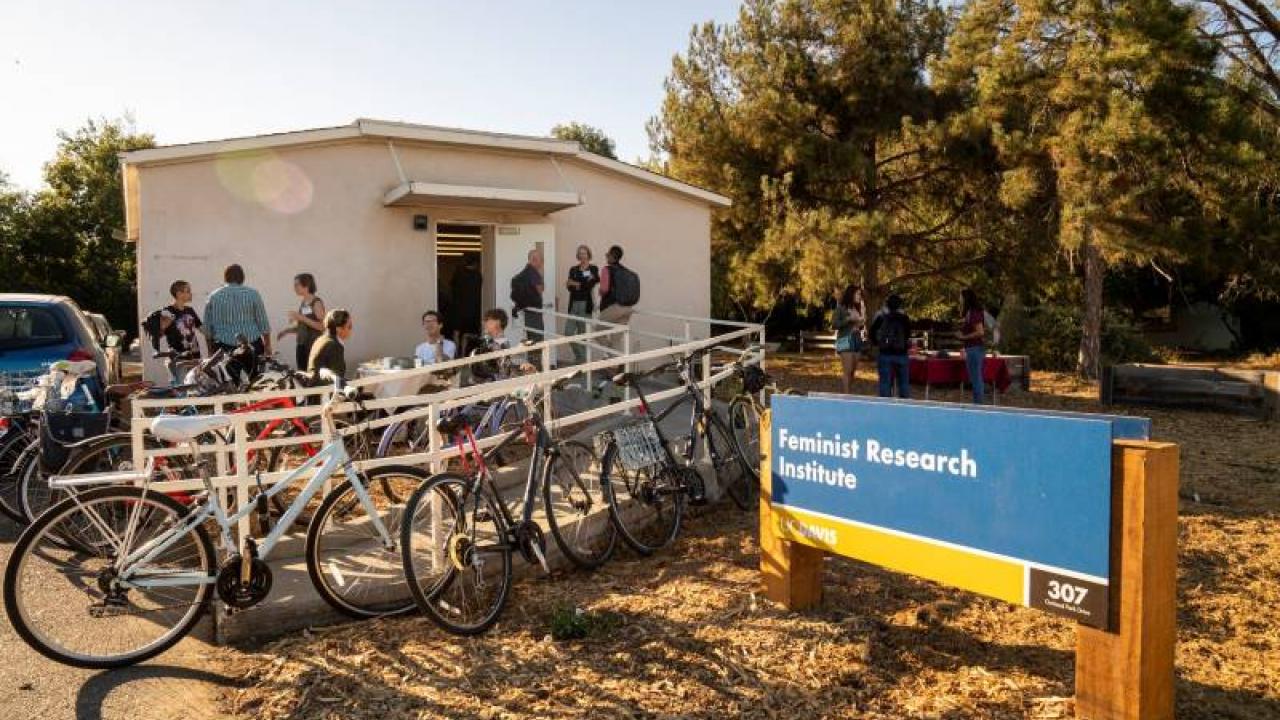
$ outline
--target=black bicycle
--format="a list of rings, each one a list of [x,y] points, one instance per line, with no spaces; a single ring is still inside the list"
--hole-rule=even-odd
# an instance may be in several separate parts
[[[617,385],[633,387],[638,397],[642,418],[627,425],[603,432],[595,438],[601,454],[601,483],[613,522],[625,542],[640,554],[649,554],[673,542],[680,529],[686,502],[701,503],[706,499],[705,485],[695,465],[700,444],[705,446],[720,487],[743,510],[751,507],[753,479],[720,413],[706,403],[695,379],[695,364],[710,351],[700,351],[642,374],[622,373],[612,379]],[[684,391],[681,398],[659,413],[653,413],[639,379],[676,367]],[[689,435],[674,444],[663,431],[660,422],[684,404],[691,404]]]
[[[517,551],[528,563],[537,563],[549,574],[546,539],[536,517],[539,492],[546,523],[560,551],[580,568],[594,568],[608,560],[616,544],[616,531],[609,521],[595,468],[595,455],[589,445],[571,440],[553,440],[531,395],[520,395],[528,413],[486,454],[479,450],[471,418],[460,412],[440,421],[436,430],[455,441],[463,473],[445,472],[432,476],[413,493],[406,504],[406,520],[401,526],[404,570],[417,605],[442,629],[460,635],[478,635],[496,623],[506,602],[512,582],[512,554]],[[504,448],[522,439],[533,446],[517,517],[506,507],[489,464]],[[563,386],[574,374],[554,382],[548,392]]]

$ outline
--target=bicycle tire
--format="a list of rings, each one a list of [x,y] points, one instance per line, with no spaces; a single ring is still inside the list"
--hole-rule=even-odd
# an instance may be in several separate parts
[[[404,571],[417,606],[440,628],[455,635],[472,636],[485,632],[497,622],[508,599],[512,583],[512,547],[508,542],[504,516],[486,492],[472,492],[473,480],[454,473],[438,473],[412,493],[407,506],[407,521],[401,525],[401,543]],[[496,556],[499,565],[493,590],[475,614],[462,618],[466,597],[465,582],[478,578],[478,587],[483,589],[486,584],[485,556]],[[483,533],[497,541],[486,546],[476,541]],[[439,516],[431,511],[437,508],[442,512]]]
[[[552,536],[563,554],[577,567],[588,570],[597,568],[610,558],[617,543],[617,529],[608,518],[608,505],[600,488],[599,464],[594,450],[584,442],[568,440],[556,444],[545,463],[542,478],[544,510]],[[606,511],[601,524],[598,515],[601,510]],[[593,484],[591,477],[593,470],[595,475]],[[580,465],[585,459],[586,467]]]
[[[760,475],[760,416],[754,401],[747,396],[739,395],[730,404],[728,411],[730,431],[736,448],[746,463],[749,470],[758,482]]]
[[[496,425],[487,430],[485,437],[501,436],[520,426],[528,416],[528,410],[522,402],[508,402],[502,409]],[[500,467],[514,465],[529,459],[532,455],[532,445],[524,438],[518,438],[513,442],[509,443],[493,456],[494,464]]]
[[[419,486],[428,479],[427,473],[419,468],[404,466],[385,466],[363,473],[361,481],[379,512],[379,516],[390,537],[391,547],[380,547],[380,539],[374,534],[366,512],[349,480],[344,480],[325,497],[308,526],[305,549],[308,572],[317,591],[330,606],[351,617],[368,618],[400,614],[412,609],[415,604],[406,587],[400,550],[396,545],[400,537],[400,525],[406,507],[381,491],[382,487],[396,487],[406,497],[411,496],[407,485]],[[352,590],[361,585],[370,592],[361,599],[348,592],[348,584]],[[360,548],[368,549],[367,555],[358,558],[352,551]],[[349,569],[354,565],[360,565],[353,571]]]
[[[717,411],[708,416],[708,424],[705,431],[712,440],[716,451],[713,460],[717,480],[724,493],[742,510],[750,510],[758,507],[759,484],[756,476],[751,473],[749,465],[738,451],[732,435]]]
[[[21,525],[26,525],[26,519],[22,512],[18,498],[19,488],[18,475],[15,471],[15,467],[29,441],[29,434],[22,430],[15,430],[0,441],[0,514]]]
[[[41,467],[39,448],[40,439],[32,441],[19,460],[19,469],[17,497],[20,509],[24,518],[23,523],[29,525],[42,513],[62,498],[54,499],[54,494],[47,482],[47,475]]]
[[[118,502],[125,506],[110,516],[121,520],[146,502],[164,511],[171,520],[185,516],[188,509],[162,493],[147,492],[139,488],[116,486],[87,490],[54,506],[24,530],[15,545],[4,574],[3,593],[6,613],[16,632],[29,646],[46,657],[69,666],[94,669],[120,668],[142,662],[167,650],[188,634],[207,608],[211,596],[212,582],[197,583],[193,599],[183,607],[187,608],[170,628],[142,647],[110,656],[93,656],[55,645],[45,634],[44,625],[67,631],[77,618],[84,599],[102,593],[97,580],[79,587],[70,582],[34,584],[56,591],[59,587],[71,590],[69,600],[41,600],[28,606],[24,592],[29,564],[37,560],[50,561],[63,548],[62,535],[82,532],[92,524],[60,529],[52,526],[89,507]],[[196,570],[211,580],[217,571],[215,554],[212,542],[202,525],[187,530],[199,566]],[[154,610],[140,610],[138,614],[165,610],[174,590],[170,587],[158,593],[161,606]],[[113,636],[99,629],[81,636],[90,641],[107,641]],[[72,577],[69,561],[63,560],[56,571],[61,581]],[[133,603],[150,598],[142,589],[133,588]],[[59,536],[52,549],[38,543],[47,536]],[[49,575],[36,569],[33,580],[43,580]],[[104,542],[76,544],[101,548]],[[140,625],[145,629],[158,623],[150,621]],[[98,562],[109,562],[111,557],[97,557]],[[84,556],[83,551],[74,551],[71,557]],[[156,530],[163,532],[164,522]]]
[[[634,471],[627,470],[622,467],[616,440],[610,440],[601,459],[601,482],[610,511],[610,517],[623,541],[640,555],[649,555],[672,543],[680,530],[687,498],[676,475],[678,468],[662,466]]]

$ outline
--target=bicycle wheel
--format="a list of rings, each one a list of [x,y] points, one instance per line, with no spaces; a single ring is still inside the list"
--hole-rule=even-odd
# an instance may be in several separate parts
[[[542,477],[544,508],[551,534],[560,550],[579,568],[592,569],[601,565],[611,556],[617,541],[616,527],[608,520],[608,506],[601,489],[599,466],[595,452],[589,445],[578,441],[566,441],[557,444],[547,458]]]
[[[26,518],[22,513],[19,497],[19,472],[15,467],[24,450],[30,442],[30,438],[26,432],[19,430],[13,430],[0,441],[0,514],[20,524],[26,524]]]
[[[187,514],[187,509],[164,494],[130,487],[107,487],[85,491],[54,506],[24,531],[15,545],[3,579],[5,611],[19,636],[40,654],[64,664],[87,668],[118,668],[140,662],[167,650],[190,631],[208,602],[217,570],[213,546],[202,526],[174,535],[174,524]],[[122,587],[114,560],[162,538],[171,543],[151,559],[121,569],[135,585]],[[77,538],[70,548],[64,539]]]
[[[741,510],[749,510],[757,507],[759,485],[757,477],[750,472],[750,467],[738,450],[731,434],[717,411],[709,415],[706,431],[714,447],[713,462],[717,480],[721,488]]]
[[[746,463],[748,470],[758,482],[760,475],[760,416],[753,399],[739,394],[729,405],[729,425],[735,447]]]
[[[383,536],[377,531],[357,492],[349,481],[343,481],[326,496],[308,527],[305,550],[309,575],[319,594],[333,607],[343,613],[356,618],[377,617],[405,612],[413,608],[413,600],[407,587],[397,544],[406,505],[400,498],[406,498],[429,477],[424,470],[403,466],[388,466],[369,471],[361,476],[360,480],[387,534]]]
[[[486,437],[500,436],[519,427],[528,416],[528,410],[522,402],[504,402],[497,424],[489,428],[483,428]],[[518,464],[530,458],[533,450],[532,445],[524,438],[518,438],[513,442],[507,444],[494,458],[494,463],[499,466],[509,466]]]
[[[20,474],[17,480],[18,484],[17,498],[25,523],[30,524],[45,511],[66,497],[66,491],[52,489],[48,483],[49,475],[41,466],[39,447],[40,440],[36,440],[23,452],[23,456],[20,460]]]
[[[610,440],[601,460],[601,482],[611,519],[623,540],[639,554],[648,555],[670,544],[679,532],[686,500],[677,468],[661,466],[637,470],[628,470],[622,466],[616,441]]]
[[[455,635],[475,635],[483,632],[496,623],[506,602],[512,582],[512,549],[501,512],[486,493],[473,491],[473,480],[453,473],[442,473],[434,476],[414,492],[407,505],[408,522],[403,523],[401,541],[404,571],[416,604],[438,626]]]

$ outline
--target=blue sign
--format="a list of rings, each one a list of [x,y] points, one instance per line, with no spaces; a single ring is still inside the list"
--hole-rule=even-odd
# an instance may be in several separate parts
[[[888,402],[878,399],[774,396],[769,457],[771,503],[784,519],[780,532],[794,540],[1071,617],[1096,626],[1105,623],[1110,550],[1111,442],[1116,434],[1146,434],[1148,425],[1080,414],[1046,414],[934,403]]]

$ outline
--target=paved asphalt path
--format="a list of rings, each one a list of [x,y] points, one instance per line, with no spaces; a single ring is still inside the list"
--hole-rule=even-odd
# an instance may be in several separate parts
[[[167,653],[137,667],[111,671],[80,670],[54,663],[30,649],[14,632],[0,603],[0,719],[12,720],[210,720],[227,717],[220,712],[218,698],[233,681],[206,669],[212,665],[206,660],[211,650],[203,641],[189,637]],[[8,518],[0,518],[0,565],[6,564],[19,530]]]

